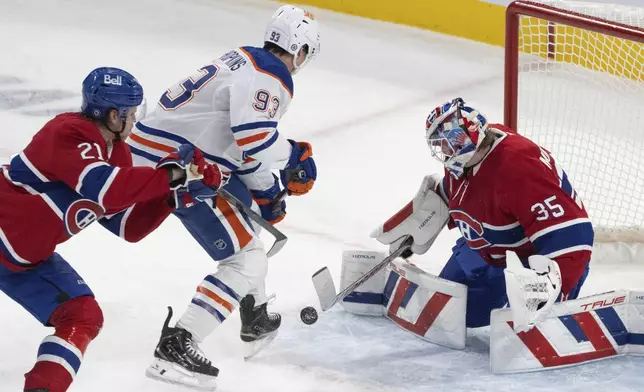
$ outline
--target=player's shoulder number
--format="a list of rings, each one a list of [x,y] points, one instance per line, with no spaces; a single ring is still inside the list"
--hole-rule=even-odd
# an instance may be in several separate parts
[[[95,159],[104,160],[101,149],[98,143],[82,142],[77,147],[81,150],[80,154],[82,159],[87,160],[91,159]]]
[[[536,203],[531,206],[531,210],[536,216],[536,220],[541,221],[547,220],[551,217],[556,218],[563,216],[565,213],[564,208],[557,202],[555,194],[547,198],[542,201]]]
[[[258,112],[266,112],[270,118],[274,118],[278,111],[280,104],[280,100],[278,96],[273,95],[268,91],[264,89],[260,89],[255,92],[254,101],[252,105],[253,109]]]
[[[556,195],[553,195],[541,201],[536,203],[531,206],[531,210],[536,216],[536,220],[541,221],[547,220],[551,217],[556,218],[563,216],[565,213],[564,208],[557,201]],[[553,171],[552,157],[548,151],[541,147],[539,147],[540,151],[540,155],[539,159],[549,170]]]

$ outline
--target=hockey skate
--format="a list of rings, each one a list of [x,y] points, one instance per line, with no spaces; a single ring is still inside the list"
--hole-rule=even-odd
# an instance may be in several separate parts
[[[253,295],[246,295],[240,302],[240,315],[242,324],[240,336],[245,346],[244,358],[248,360],[253,357],[276,338],[281,322],[281,315],[267,312],[267,302],[255,308],[255,301]]]
[[[172,308],[168,306],[168,315],[164,324],[160,340],[154,352],[154,360],[145,373],[147,377],[169,383],[182,385],[196,389],[212,391],[216,389],[216,381],[219,371],[205,356],[193,339],[191,333],[182,328],[168,326],[173,313]]]

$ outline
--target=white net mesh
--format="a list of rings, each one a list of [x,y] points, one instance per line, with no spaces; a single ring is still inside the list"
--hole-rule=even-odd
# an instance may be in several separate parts
[[[596,229],[596,241],[644,242],[644,169],[641,164],[644,157],[644,44],[568,26],[556,25],[548,21],[524,16],[521,20],[518,39],[520,52],[518,106],[518,131],[550,150],[571,178],[573,184],[585,203]],[[617,5],[555,0],[541,0],[535,2],[640,28],[644,37],[644,8]]]

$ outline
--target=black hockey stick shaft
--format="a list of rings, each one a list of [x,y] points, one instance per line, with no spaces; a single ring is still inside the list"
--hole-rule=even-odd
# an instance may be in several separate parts
[[[281,201],[288,195],[290,195],[288,188],[283,188],[274,199],[272,209],[273,215],[280,215],[281,211]],[[306,172],[298,166],[295,169],[287,170],[286,173],[287,178],[291,181],[297,179],[302,179],[306,177]]]

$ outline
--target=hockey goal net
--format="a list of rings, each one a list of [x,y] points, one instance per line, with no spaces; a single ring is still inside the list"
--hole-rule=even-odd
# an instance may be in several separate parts
[[[505,108],[505,123],[551,151],[572,180],[586,207],[595,227],[596,242],[644,242],[644,8],[609,4],[555,0],[515,1],[508,7],[506,19]]]

